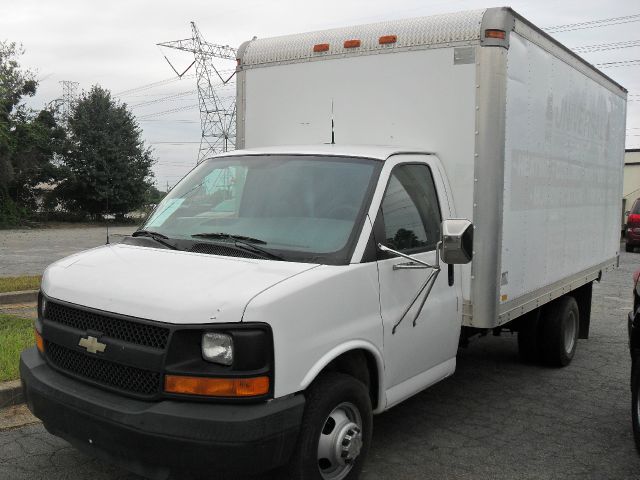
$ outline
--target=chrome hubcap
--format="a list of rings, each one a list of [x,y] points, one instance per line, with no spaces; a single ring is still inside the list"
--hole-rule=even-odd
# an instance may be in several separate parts
[[[565,327],[564,336],[564,340],[565,350],[568,354],[573,350],[577,328],[577,319],[574,312],[570,312],[566,320]]]
[[[339,480],[345,478],[351,469],[362,448],[362,422],[360,414],[356,406],[349,402],[344,402],[337,406],[328,416],[323,425],[318,444],[318,467],[323,479],[328,480]]]

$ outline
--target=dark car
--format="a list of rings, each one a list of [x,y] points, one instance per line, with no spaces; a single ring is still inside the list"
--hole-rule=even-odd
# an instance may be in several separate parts
[[[628,213],[628,215],[625,232],[625,236],[626,252],[633,252],[636,247],[640,247],[640,198],[636,199],[631,209]]]
[[[632,400],[632,422],[634,438],[637,450],[640,454],[640,285],[638,280],[640,276],[640,269],[634,273],[634,289],[633,293],[634,303],[632,312],[629,313],[628,320],[629,344],[632,362],[631,380]]]

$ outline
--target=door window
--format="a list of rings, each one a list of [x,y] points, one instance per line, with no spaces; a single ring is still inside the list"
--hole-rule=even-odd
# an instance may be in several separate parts
[[[434,182],[429,167],[425,165],[411,165],[399,165],[392,172],[382,204],[382,216],[384,224],[385,245],[393,249],[405,252],[413,252],[434,250],[440,238],[441,218]]]

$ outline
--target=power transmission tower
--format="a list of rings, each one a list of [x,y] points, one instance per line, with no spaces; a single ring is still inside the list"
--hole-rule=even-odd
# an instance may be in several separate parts
[[[72,108],[76,98],[76,91],[78,86],[78,82],[70,81],[65,80],[60,82],[62,86],[63,91],[61,107],[62,107],[62,120],[66,123],[71,113]]]
[[[165,55],[165,58],[175,73],[181,78],[195,64],[201,124],[201,138],[198,162],[213,155],[235,149],[236,138],[236,125],[235,118],[236,112],[235,95],[222,96],[223,89],[235,93],[235,69],[226,79],[223,70],[214,64],[215,59],[231,61],[236,61],[236,50],[228,46],[217,45],[205,41],[194,22],[191,22],[192,37],[180,40],[158,43],[159,47],[165,47],[193,53],[195,58],[193,62],[180,74]]]

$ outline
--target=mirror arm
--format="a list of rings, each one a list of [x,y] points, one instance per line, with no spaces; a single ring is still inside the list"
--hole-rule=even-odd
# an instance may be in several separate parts
[[[419,316],[434,285],[441,270],[439,258],[442,245],[441,241],[437,243],[436,250],[436,264],[432,265],[397,251],[391,249],[379,243],[378,247],[380,250],[389,252],[410,260],[411,261],[433,269],[412,300],[402,314],[399,319],[394,325],[392,329],[392,334],[395,334],[397,328],[420,297],[424,291],[425,292],[416,312],[413,319],[413,327],[415,327]],[[418,267],[409,267],[413,269]]]
[[[438,242],[436,249],[436,264],[432,265],[428,263],[415,258],[409,255],[404,254],[395,250],[389,248],[378,242],[378,247],[381,251],[388,252],[393,254],[407,259],[411,261],[432,269],[440,269],[439,254],[442,242]],[[415,267],[408,267],[411,268],[417,268]]]

